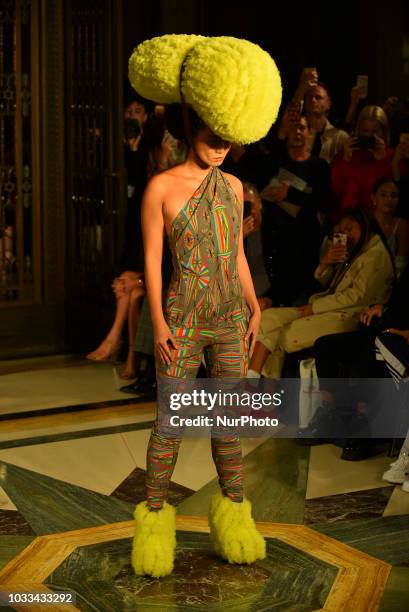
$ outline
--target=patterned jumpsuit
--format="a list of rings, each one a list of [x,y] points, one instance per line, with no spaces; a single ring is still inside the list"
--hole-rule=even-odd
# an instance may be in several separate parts
[[[248,342],[244,337],[248,327],[249,311],[243,294],[238,272],[237,261],[241,220],[241,204],[228,181],[217,167],[213,167],[197,190],[177,215],[172,224],[169,238],[174,270],[164,309],[165,318],[179,348],[172,351],[172,361],[169,365],[156,362],[157,375],[178,378],[195,378],[204,354],[210,376],[221,378],[240,378],[246,376],[248,364]],[[160,434],[156,422],[148,445],[147,462],[147,503],[151,510],[160,510],[166,498],[170,481],[177,457],[181,439]],[[236,502],[242,502],[243,496],[241,444],[237,434],[231,432],[225,436],[212,436],[212,454],[218,474],[222,492]]]

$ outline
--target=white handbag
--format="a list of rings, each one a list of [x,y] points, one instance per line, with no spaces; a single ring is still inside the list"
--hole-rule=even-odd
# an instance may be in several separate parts
[[[319,388],[319,381],[315,365],[315,358],[309,358],[300,361],[299,369],[300,373],[299,409],[299,427],[302,428],[307,427],[314,415],[317,409],[322,404],[322,395]]]

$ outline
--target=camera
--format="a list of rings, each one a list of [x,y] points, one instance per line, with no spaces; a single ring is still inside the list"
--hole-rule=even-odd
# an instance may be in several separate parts
[[[129,139],[136,138],[141,134],[141,130],[139,121],[136,119],[125,119],[124,124],[124,135],[125,139]]]
[[[357,140],[356,146],[361,149],[370,149],[374,147],[375,147],[376,143],[375,137],[373,136],[359,136]]]

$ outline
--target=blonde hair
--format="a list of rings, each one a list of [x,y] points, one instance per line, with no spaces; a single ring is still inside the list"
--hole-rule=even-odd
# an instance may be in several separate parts
[[[363,121],[367,120],[376,121],[380,125],[383,135],[386,144],[389,144],[390,137],[389,124],[387,116],[383,109],[381,107],[374,105],[366,105],[361,111],[358,117],[355,130],[355,134],[358,135],[360,125]]]

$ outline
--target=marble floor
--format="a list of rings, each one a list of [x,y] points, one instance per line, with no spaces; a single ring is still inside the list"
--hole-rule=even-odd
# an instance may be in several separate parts
[[[138,403],[116,390],[111,365],[80,363],[60,358],[18,368],[18,364],[8,364],[8,371],[0,377],[0,387],[7,390],[0,400],[0,593],[29,591],[45,593],[66,590],[76,593],[76,604],[47,607],[40,604],[29,609],[166,612],[173,610],[289,611],[402,612],[409,610],[409,494],[380,478],[392,459],[385,453],[357,463],[340,460],[341,449],[331,444],[307,448],[290,439],[243,439],[246,494],[252,502],[254,516],[267,540],[267,559],[250,566],[228,565],[216,557],[210,548],[206,515],[209,499],[218,487],[208,438],[185,438],[171,483],[169,501],[178,507],[177,555],[174,574],[161,580],[135,577],[129,562],[133,529],[132,514],[135,504],[144,499],[145,453],[155,409],[154,403]]]

